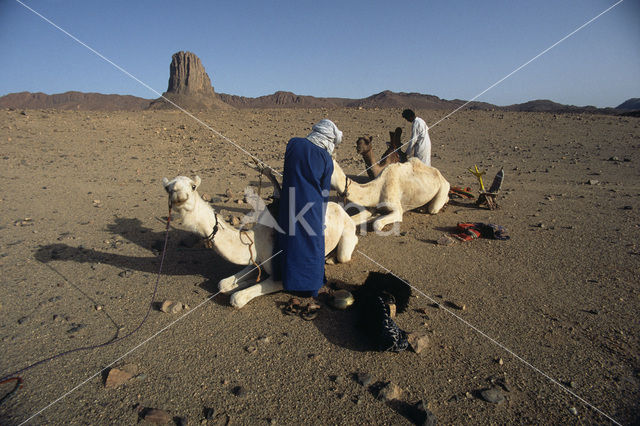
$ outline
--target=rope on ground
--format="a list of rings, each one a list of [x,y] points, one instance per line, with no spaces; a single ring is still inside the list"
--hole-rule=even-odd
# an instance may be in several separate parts
[[[117,337],[117,333],[112,339],[103,343],[99,344],[71,349],[33,363],[21,369],[0,378],[0,384],[15,380],[17,381],[16,385],[12,391],[0,399],[0,404],[4,403],[7,399],[17,392],[23,381],[23,379],[17,375],[37,366],[65,356],[75,352],[91,350],[107,346],[123,340],[131,336],[139,330],[145,323],[152,309],[158,287],[162,269],[166,253],[171,217],[171,209],[170,207],[167,220],[165,237],[163,249],[156,281],[152,296],[148,308],[144,317],[137,327],[126,335],[121,337]]]

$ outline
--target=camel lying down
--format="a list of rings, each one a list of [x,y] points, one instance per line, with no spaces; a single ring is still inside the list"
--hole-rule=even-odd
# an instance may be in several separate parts
[[[430,214],[437,214],[449,200],[448,196],[450,184],[442,175],[438,169],[426,165],[416,158],[411,158],[405,163],[394,163],[387,165],[378,177],[365,184],[359,184],[348,178],[334,158],[334,169],[331,180],[331,186],[346,198],[347,202],[366,208],[352,218],[357,225],[367,222],[374,213],[382,214],[373,221],[374,231],[381,231],[385,225],[396,222],[402,222],[403,212],[425,206]]]
[[[170,180],[163,178],[163,185],[168,194],[169,204],[172,210],[185,228],[211,242],[216,252],[229,262],[240,265],[247,265],[240,272],[219,281],[219,290],[224,293],[233,293],[230,300],[233,307],[241,308],[255,297],[283,290],[282,282],[268,277],[257,284],[249,285],[254,280],[247,277],[254,267],[254,262],[261,266],[264,272],[271,275],[272,271],[271,258],[274,254],[275,229],[264,223],[273,223],[273,219],[261,220],[262,216],[269,214],[266,209],[261,212],[257,222],[251,230],[238,230],[228,223],[206,202],[201,198],[197,190],[202,180],[197,176],[193,180],[182,175]],[[339,204],[331,202],[327,205],[325,221],[325,255],[335,250],[335,255],[338,262],[343,263],[350,261],[357,242],[356,227],[353,221]]]

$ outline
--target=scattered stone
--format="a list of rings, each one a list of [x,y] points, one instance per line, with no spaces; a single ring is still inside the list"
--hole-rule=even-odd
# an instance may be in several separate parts
[[[600,182],[599,181],[594,179],[590,179],[587,183],[587,184],[592,185],[598,185]]]
[[[133,271],[129,270],[123,270],[125,271],[121,271],[118,275],[121,277],[126,278],[130,277],[133,273]]]
[[[246,347],[245,350],[250,353],[255,353],[257,351],[257,347],[254,345],[250,345]]]
[[[233,198],[234,196],[234,195],[233,191],[229,188],[225,190],[225,196],[228,198]]]
[[[490,388],[481,391],[481,395],[484,400],[488,402],[498,404],[504,401],[505,400],[504,396],[500,390],[501,389],[495,388]]]
[[[577,415],[578,413],[576,408],[575,407],[571,407],[569,410],[572,415]]]
[[[27,217],[21,220],[18,220],[14,222],[14,226],[18,226],[22,227],[26,226],[30,226],[34,225],[33,219],[29,217]]]
[[[423,353],[429,345],[429,338],[426,334],[418,332],[414,332],[412,333],[408,333],[407,338],[412,350],[417,354]]]
[[[134,376],[131,372],[116,368],[112,368],[109,372],[107,377],[105,381],[105,388],[116,388],[132,378]]]
[[[101,311],[103,308],[103,306],[101,305],[95,305],[94,307],[96,311]]]
[[[270,337],[266,336],[261,336],[263,337],[258,338],[256,342],[257,344],[262,345],[270,343],[271,340]]]
[[[460,310],[466,310],[466,305],[464,304],[451,301],[447,301],[447,305],[455,309]]]
[[[136,376],[138,373],[139,369],[137,365],[135,364],[126,364],[122,366],[121,365],[120,370],[121,370],[131,374],[132,376]]]
[[[209,194],[205,193],[204,192],[201,196],[202,200],[206,201],[207,202],[211,201],[211,196]]]
[[[84,324],[71,324],[74,326],[66,332],[70,334],[75,333],[86,327],[86,325]]]
[[[232,393],[236,396],[238,397],[242,397],[246,395],[247,392],[245,388],[241,386],[237,386],[232,389]]]
[[[437,243],[438,245],[449,246],[455,243],[456,241],[448,235],[444,234],[437,240]]]
[[[176,314],[181,312],[185,307],[185,305],[181,302],[176,302],[169,300],[167,300],[162,303],[160,310],[163,312],[172,314]]]
[[[608,161],[620,161],[618,157],[617,156],[613,156],[609,158]]]
[[[241,222],[239,218],[233,215],[230,221],[230,224],[231,222],[232,226],[237,227],[239,226]]]
[[[330,380],[337,384],[340,384],[344,382],[344,378],[342,376],[338,375],[332,375],[334,376],[330,376]]]
[[[204,416],[206,420],[210,420],[214,418],[215,413],[215,409],[210,407],[205,407],[203,411]]]
[[[145,410],[142,418],[146,421],[157,424],[165,424],[169,423],[172,419],[170,415],[166,411],[158,409],[153,408]]]
[[[503,365],[504,363],[503,359],[501,358],[500,357],[497,361],[497,362],[499,365]]]
[[[415,424],[422,426],[437,426],[437,419],[435,415],[427,408],[427,404],[423,401],[416,404],[416,415],[414,419]]]
[[[371,374],[364,372],[360,372],[356,374],[356,380],[360,385],[364,386],[368,386],[373,381],[373,377]]]
[[[402,389],[393,382],[389,382],[379,391],[378,395],[378,399],[385,401],[397,400],[401,397],[402,393]]]
[[[25,323],[28,319],[29,318],[25,316],[20,318],[19,318],[17,322],[21,325],[21,324]]]
[[[500,380],[498,383],[502,388],[503,389],[507,392],[511,392],[512,390],[511,386],[508,384],[506,380]]]

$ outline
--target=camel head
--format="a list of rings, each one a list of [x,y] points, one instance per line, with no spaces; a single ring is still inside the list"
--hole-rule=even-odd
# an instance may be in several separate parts
[[[169,207],[178,210],[190,211],[194,209],[197,201],[200,197],[197,192],[197,189],[201,182],[200,176],[196,176],[194,180],[184,176],[179,176],[169,181],[166,177],[161,181],[168,195]]]
[[[372,142],[373,136],[364,136],[359,138],[358,138],[356,142],[356,150],[358,154],[363,155],[367,154],[371,151],[372,147]]]

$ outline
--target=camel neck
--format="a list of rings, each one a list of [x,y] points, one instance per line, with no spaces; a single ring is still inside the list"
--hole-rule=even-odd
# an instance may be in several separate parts
[[[375,162],[375,158],[372,149],[369,149],[369,151],[364,152],[361,154],[365,163],[367,167],[371,167]]]
[[[216,252],[228,261],[237,264],[251,264],[251,259],[250,252],[246,242],[241,238],[240,231],[227,222],[206,203],[199,199],[196,208],[196,216],[200,219],[195,223],[191,225],[197,233],[205,239],[213,234],[210,240]],[[246,233],[249,238],[245,238],[247,241],[255,239],[253,230],[241,231]],[[217,224],[217,231],[213,231]]]
[[[349,201],[365,207],[374,207],[378,204],[380,196],[380,188],[383,183],[382,179],[375,179],[365,184],[359,184],[351,179],[347,179],[347,176],[335,160],[334,161],[334,171],[332,177],[332,187],[343,194],[347,188],[347,200]]]

